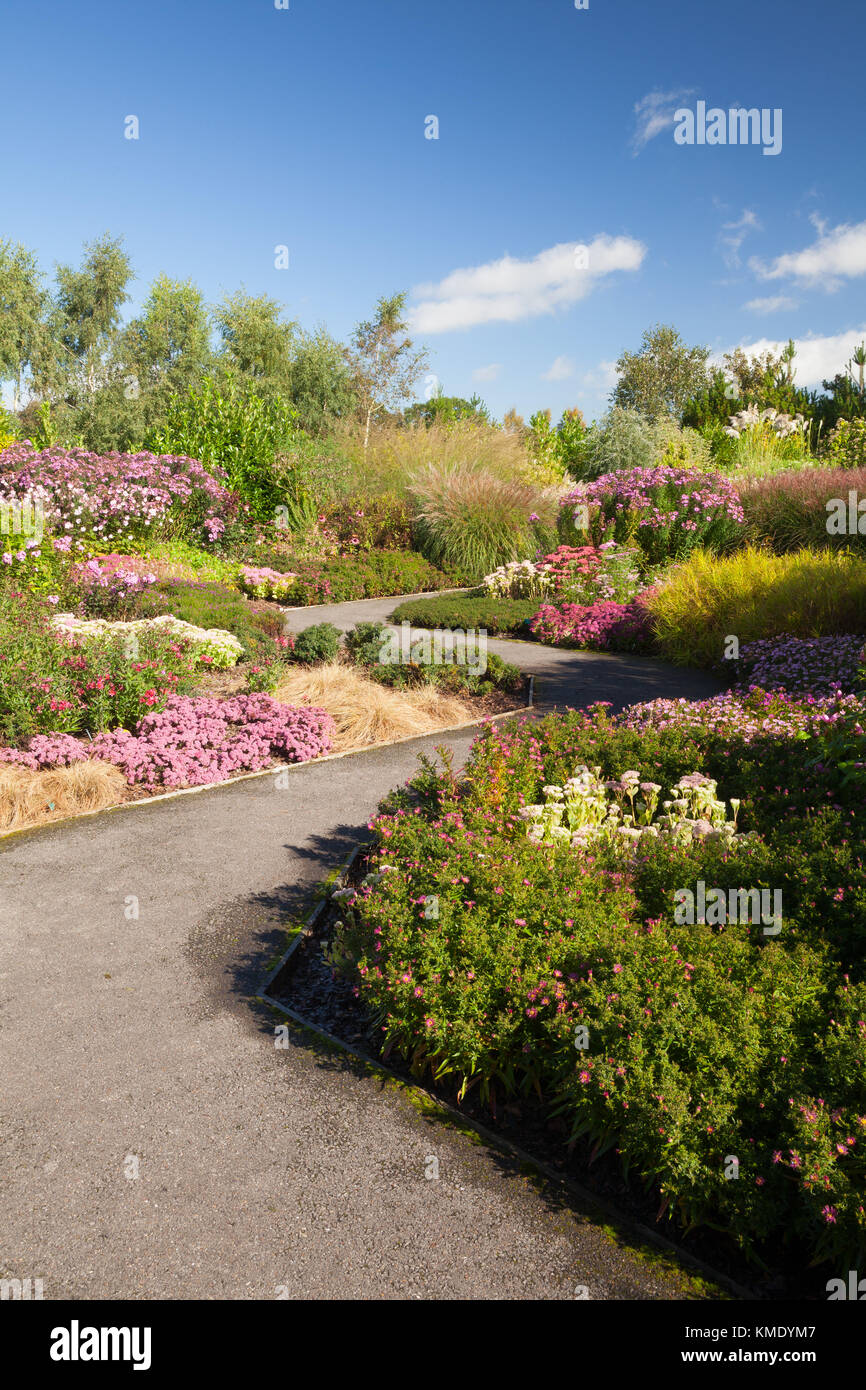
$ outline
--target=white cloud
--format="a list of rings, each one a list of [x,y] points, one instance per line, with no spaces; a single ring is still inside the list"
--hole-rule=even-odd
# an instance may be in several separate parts
[[[866,339],[866,323],[860,327],[836,335],[824,336],[808,336],[794,340],[797,355],[794,360],[794,380],[796,385],[807,387],[820,387],[824,379],[831,379],[838,373],[843,372],[854,348]],[[755,342],[739,345],[748,356],[757,356],[769,351],[778,354],[786,346],[786,341],[762,339]],[[721,355],[711,359],[714,365],[721,365]]]
[[[602,361],[598,366],[585,373],[581,379],[581,385],[585,390],[599,394],[609,394],[616,384],[618,377],[616,361]]]
[[[664,130],[673,128],[675,112],[683,98],[693,95],[694,89],[685,89],[666,93],[655,91],[646,95],[634,105],[635,127],[631,142],[633,154],[637,155],[649,142]]]
[[[556,357],[550,368],[545,372],[541,374],[543,380],[556,381],[564,380],[574,375],[575,368],[573,361],[566,356],[561,355]]]
[[[770,314],[786,310],[794,310],[797,306],[797,302],[787,296],[781,295],[779,296],[753,299],[745,304],[744,309],[760,314]]]
[[[484,265],[456,270],[437,283],[418,285],[412,292],[420,301],[411,312],[411,327],[417,333],[429,334],[463,329],[489,322],[514,322],[569,306],[588,295],[602,278],[620,270],[636,271],[647,253],[644,245],[631,237],[599,235],[590,243],[560,243],[527,260],[520,260],[507,255]]]
[[[724,223],[719,238],[725,263],[729,269],[735,269],[740,266],[739,251],[746,237],[751,230],[761,230],[761,224],[756,215],[751,209],[744,209],[739,219],[735,221]]]
[[[472,373],[472,380],[478,382],[490,382],[496,380],[501,370],[501,363],[493,363],[475,369]]]
[[[812,221],[818,232],[818,240],[802,251],[782,254],[767,264],[754,257],[749,262],[750,268],[763,279],[793,278],[807,285],[818,286],[829,292],[837,290],[845,278],[852,278],[866,274],[866,221],[854,225],[844,224],[828,230],[826,224],[813,215]]]

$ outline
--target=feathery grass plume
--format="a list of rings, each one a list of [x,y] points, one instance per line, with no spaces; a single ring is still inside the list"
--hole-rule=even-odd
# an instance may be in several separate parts
[[[430,562],[465,574],[475,581],[508,561],[533,557],[539,548],[553,549],[560,491],[555,488],[541,489],[518,478],[502,479],[476,461],[468,463],[432,463],[415,475],[410,484],[416,508],[415,533],[420,549]]]
[[[562,471],[533,458],[522,434],[467,420],[407,427],[386,423],[372,431],[365,461],[363,447],[363,434],[354,423],[345,422],[335,426],[339,446],[351,459],[352,489],[373,494],[405,491],[412,477],[430,464],[461,465],[468,458],[495,475],[507,479],[517,477],[541,487],[558,485]]]
[[[18,829],[33,826],[82,812],[102,809],[122,801],[128,785],[120,768],[95,760],[86,760],[52,770],[34,771],[16,764],[0,764],[0,830]]]
[[[827,529],[829,499],[847,499],[850,490],[855,490],[859,497],[866,497],[866,467],[850,469],[828,468],[787,471],[739,483],[740,498],[749,534],[755,544],[769,543],[776,552],[790,552],[807,546],[837,548],[844,544],[860,547],[866,546],[866,538],[855,534],[844,538],[831,535]]]
[[[426,734],[467,723],[475,717],[472,708],[461,700],[441,693],[433,687],[423,687],[410,691],[393,691],[368,678],[345,663],[333,662],[311,668],[300,668],[290,671],[273,694],[274,699],[295,706],[310,705],[327,710],[334,720],[336,730],[332,740],[332,751],[347,751],[406,737]]]
[[[715,557],[705,551],[694,552],[687,562],[672,571],[667,582],[646,598],[662,655],[678,664],[710,667],[722,659],[727,635],[736,635],[741,645],[785,633],[797,637],[814,637],[860,630],[866,610],[866,560],[847,553],[807,549],[781,556],[747,547],[727,557]]]

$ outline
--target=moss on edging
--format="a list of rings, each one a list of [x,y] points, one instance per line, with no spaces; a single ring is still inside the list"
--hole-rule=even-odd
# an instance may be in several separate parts
[[[274,1014],[288,1018],[300,1032],[310,1036],[320,1048],[333,1056],[349,1057],[368,1077],[376,1079],[386,1090],[404,1100],[423,1118],[434,1120],[459,1133],[473,1145],[494,1149],[517,1160],[521,1174],[541,1196],[552,1190],[565,1190],[579,1201],[583,1213],[606,1238],[619,1249],[627,1249],[629,1256],[683,1284],[683,1299],[723,1301],[753,1299],[752,1293],[656,1233],[633,1224],[612,1206],[575,1182],[558,1174],[514,1144],[434,1096],[423,1088],[402,1078],[382,1063],[375,1061],[334,1035],[307,1020],[263,991],[256,998]]]

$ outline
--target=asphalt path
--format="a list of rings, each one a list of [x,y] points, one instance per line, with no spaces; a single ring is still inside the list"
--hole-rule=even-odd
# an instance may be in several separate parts
[[[463,759],[476,731],[462,731],[293,768],[281,786],[269,775],[0,838],[0,1277],[42,1279],[45,1299],[344,1299],[666,1299],[695,1296],[684,1276],[649,1261],[554,1192],[537,1191],[513,1160],[417,1110],[399,1088],[387,1088],[356,1063],[318,1048],[298,1034],[286,1049],[275,1046],[274,1017],[255,1001],[267,966],[284,947],[285,919],[308,905],[311,890],[362,838],[380,797],[412,775],[419,754],[446,740]],[[713,694],[712,679],[637,658],[590,656],[515,642],[490,645],[537,675],[541,707]],[[288,625],[331,619],[341,626],[390,613],[394,599],[288,614]]]

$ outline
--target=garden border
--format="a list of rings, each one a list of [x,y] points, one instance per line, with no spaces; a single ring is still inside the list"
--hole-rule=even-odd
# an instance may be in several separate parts
[[[425,734],[413,734],[363,747],[322,755],[302,762],[276,763],[268,768],[242,774],[220,781],[192,787],[180,788],[151,797],[144,797],[66,816],[36,824],[0,831],[0,843],[14,836],[39,832],[90,817],[130,810],[187,795],[196,794],[229,786],[243,781],[275,775],[280,772],[297,770],[311,765],[356,756],[424,738],[459,732],[491,721],[516,717],[533,711],[535,674],[529,674],[528,705],[495,714],[483,716],[463,724],[451,726]]]
[[[630,1233],[671,1259],[686,1273],[701,1276],[741,1302],[762,1302],[766,1300],[650,1228],[627,1217],[614,1205],[574,1180],[554,1171],[548,1164],[505,1137],[490,1130],[483,1124],[416,1082],[410,1082],[383,1063],[372,1058],[335,1035],[308,1020],[270,993],[276,984],[290,977],[296,963],[294,959],[299,946],[313,934],[319,918],[329,904],[330,896],[323,896],[312,908],[277,963],[267,973],[258,993],[253,998],[288,1017],[304,1031],[312,1034],[333,1050],[349,1055],[364,1066],[367,1071],[379,1074],[407,1096],[423,1097],[425,1104],[439,1113],[439,1117],[461,1132],[471,1128],[488,1146],[514,1158],[549,1185],[563,1189],[579,1200],[583,1208],[593,1208],[609,1220],[617,1234]],[[333,879],[320,881],[318,887],[342,883],[359,854],[374,842],[368,840],[354,848]],[[636,1258],[646,1258],[639,1248]]]

